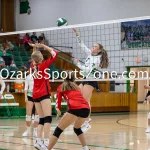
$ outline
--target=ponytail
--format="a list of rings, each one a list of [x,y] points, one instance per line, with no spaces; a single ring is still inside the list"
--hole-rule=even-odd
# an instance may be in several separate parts
[[[42,58],[39,56],[42,55],[40,51],[34,51],[31,56],[32,61],[33,59],[33,64],[34,74],[37,79],[38,77],[38,65],[41,61],[42,63]]]
[[[100,61],[99,67],[103,68],[107,68],[109,64],[108,54],[107,54],[106,50],[102,49]]]
[[[36,65],[38,65],[35,61],[33,64],[33,69],[35,77],[36,78],[38,78],[38,66]]]
[[[79,90],[79,89],[78,85],[74,82],[75,80],[75,73],[71,71],[66,71],[66,73],[67,73],[63,83],[62,86],[62,87],[61,91],[64,92],[62,91],[75,90]]]
[[[75,90],[79,90],[79,88],[77,84],[71,81],[67,81],[67,80],[63,82],[61,91],[63,92],[64,91]]]
[[[109,62],[107,51],[105,50],[101,44],[97,43],[99,45],[99,49],[102,51],[99,53],[101,55],[99,67],[102,68],[108,68]]]

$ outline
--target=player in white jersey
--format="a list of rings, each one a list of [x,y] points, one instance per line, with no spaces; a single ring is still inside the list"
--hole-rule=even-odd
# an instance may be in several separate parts
[[[27,129],[23,134],[22,136],[31,136],[31,125],[32,117],[31,119],[32,111],[34,104],[32,96],[33,88],[34,83],[33,78],[31,74],[30,74],[26,77],[25,84],[25,94],[26,110],[26,121]],[[33,137],[37,137],[37,128],[39,121],[39,116],[37,114],[37,112],[34,118],[34,124]]]
[[[80,38],[78,32],[77,33],[76,29],[73,29],[77,38],[78,42],[82,52],[82,54],[87,55],[86,59],[84,64],[81,64],[78,59],[75,59],[73,60],[76,65],[84,72],[84,77],[87,79],[94,79],[94,77],[93,72],[99,70],[101,68],[107,68],[109,63],[108,60],[108,55],[106,51],[101,44],[98,43],[94,44],[93,48],[91,49],[87,48],[87,47],[84,43]],[[86,81],[81,84],[80,85],[81,91],[83,95],[83,96],[90,104],[90,98],[91,100],[92,93],[95,87],[96,87],[97,81]],[[91,121],[90,117],[89,120],[86,121],[82,128],[83,132],[86,132],[90,127],[89,122]],[[90,73],[88,72],[91,72],[90,75],[88,75]],[[87,74],[88,76],[87,78]]]

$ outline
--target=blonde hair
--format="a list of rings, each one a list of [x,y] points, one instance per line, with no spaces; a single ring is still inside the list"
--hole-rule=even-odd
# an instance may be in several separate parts
[[[35,63],[38,64],[42,61],[42,60],[40,56],[41,55],[42,55],[40,51],[34,51],[31,56],[31,59],[34,60]]]
[[[42,55],[40,51],[34,51],[31,56],[31,58],[34,62],[33,63],[35,75],[36,78],[38,78],[38,70],[37,66],[42,60],[40,56],[41,55]]]
[[[74,90],[79,90],[80,89],[78,85],[74,82],[75,80],[75,73],[72,71],[66,71],[66,76],[62,85],[62,90],[61,88],[62,93],[63,91]]]

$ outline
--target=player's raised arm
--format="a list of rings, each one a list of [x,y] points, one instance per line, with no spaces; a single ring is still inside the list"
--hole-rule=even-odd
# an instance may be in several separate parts
[[[75,28],[73,28],[73,30],[76,36],[80,47],[82,51],[83,52],[87,54],[88,55],[92,54],[91,53],[91,51],[84,43],[80,38],[79,34]]]

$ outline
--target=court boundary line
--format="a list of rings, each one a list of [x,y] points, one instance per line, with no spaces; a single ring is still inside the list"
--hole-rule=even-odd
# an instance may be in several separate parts
[[[116,121],[117,124],[127,126],[135,128],[142,128],[147,129],[143,127],[134,126],[126,124],[120,123],[121,120],[126,120],[124,119],[120,119]],[[133,118],[135,118],[134,116]]]

